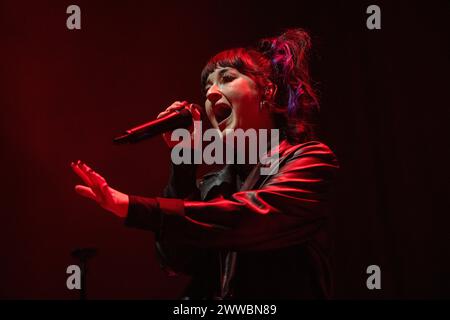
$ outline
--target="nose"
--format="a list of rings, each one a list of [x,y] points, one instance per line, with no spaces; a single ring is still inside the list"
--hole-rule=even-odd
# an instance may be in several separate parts
[[[212,86],[208,91],[206,95],[206,98],[213,104],[219,100],[220,98],[221,100],[222,95],[219,90],[218,90],[216,86]]]

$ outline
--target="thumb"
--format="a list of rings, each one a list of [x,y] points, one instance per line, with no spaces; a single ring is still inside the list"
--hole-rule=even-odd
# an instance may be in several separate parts
[[[195,104],[190,104],[189,107],[189,109],[192,115],[193,120],[196,121],[200,121],[201,119],[201,114],[199,110],[200,106],[199,106]]]
[[[76,185],[75,187],[75,191],[82,196],[97,201],[96,195],[95,194],[92,190],[91,188],[84,186],[80,185]]]

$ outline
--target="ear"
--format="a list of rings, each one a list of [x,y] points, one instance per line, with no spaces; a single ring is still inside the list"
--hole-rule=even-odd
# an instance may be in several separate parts
[[[277,86],[271,82],[268,82],[265,87],[264,92],[264,99],[267,101],[272,101],[275,97],[277,90]]]

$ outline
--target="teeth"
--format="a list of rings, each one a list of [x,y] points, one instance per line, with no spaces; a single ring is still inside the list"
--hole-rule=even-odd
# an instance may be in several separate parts
[[[216,119],[219,124],[226,119],[231,115],[231,109],[228,105],[222,104],[220,105],[216,105],[214,109],[214,114],[216,118]]]

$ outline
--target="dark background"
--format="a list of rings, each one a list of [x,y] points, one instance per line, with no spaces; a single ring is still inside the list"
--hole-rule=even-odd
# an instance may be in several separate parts
[[[321,96],[323,139],[338,154],[342,169],[337,189],[333,223],[335,288],[336,298],[378,299],[383,298],[450,298],[450,242],[448,113],[449,71],[449,1],[299,1],[287,2],[207,1],[203,2],[97,1],[2,1],[0,5],[1,65],[0,88],[2,160],[0,254],[0,299],[77,299],[78,292],[66,289],[66,266],[77,263],[69,254],[76,247],[97,247],[100,253],[90,262],[88,296],[93,299],[147,299],[176,298],[189,278],[169,278],[160,270],[154,255],[153,234],[125,228],[122,221],[76,194],[72,188],[80,181],[69,167],[71,161],[82,159],[107,178],[110,185],[126,193],[150,196],[158,195],[167,180],[170,155],[161,139],[154,139],[130,146],[114,146],[110,140],[122,130],[153,118],[176,99],[201,103],[199,77],[201,69],[209,57],[223,49],[251,44],[260,38],[278,34],[287,27],[303,27],[310,31],[314,42],[312,69]],[[371,291],[366,288],[366,267],[372,264],[380,265],[382,274],[382,289]],[[366,29],[366,7],[375,3],[381,7],[382,30]],[[81,6],[82,30],[67,30],[66,9],[71,3]]]

